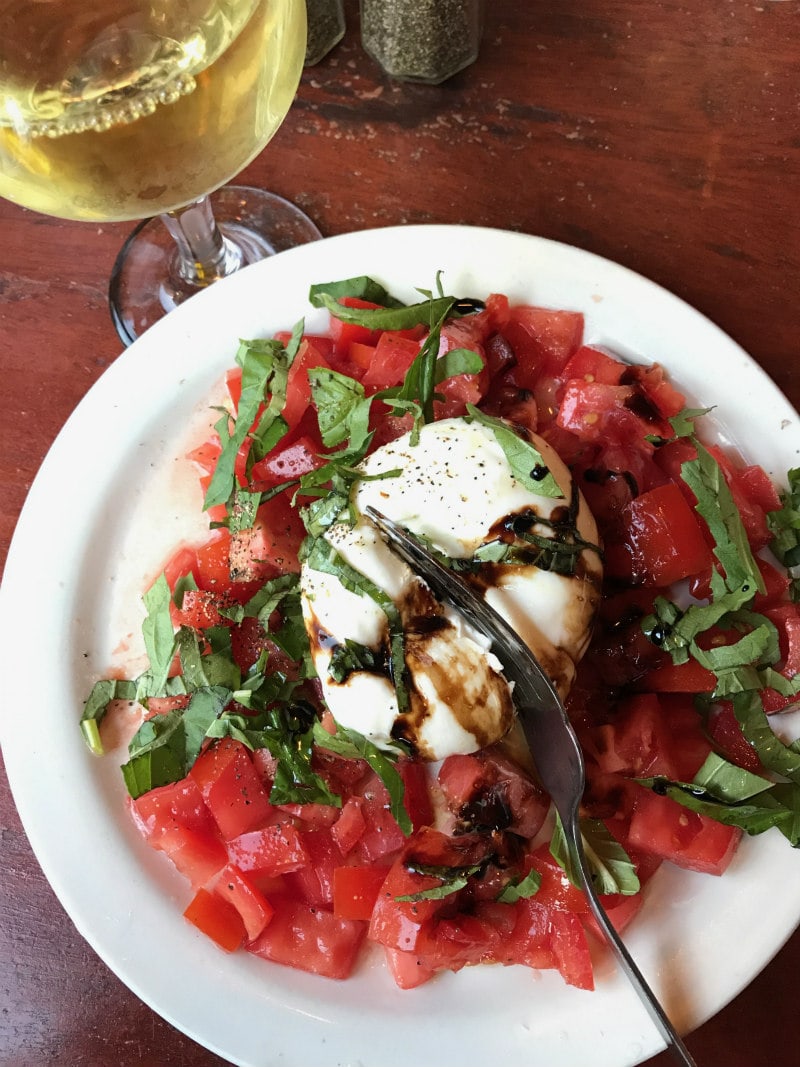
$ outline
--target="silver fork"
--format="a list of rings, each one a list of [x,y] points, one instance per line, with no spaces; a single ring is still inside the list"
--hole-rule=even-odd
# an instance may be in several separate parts
[[[389,546],[431,589],[438,598],[452,604],[467,620],[491,640],[492,650],[503,665],[506,675],[514,684],[514,698],[520,720],[541,782],[550,797],[562,823],[573,870],[579,872],[584,892],[597,923],[676,1061],[688,1067],[697,1065],[611,923],[595,891],[584,851],[579,825],[579,807],[585,787],[585,770],[580,746],[559,697],[535,656],[503,618],[483,600],[455,573],[442,565],[401,527],[372,507],[366,507],[365,513],[382,533]]]

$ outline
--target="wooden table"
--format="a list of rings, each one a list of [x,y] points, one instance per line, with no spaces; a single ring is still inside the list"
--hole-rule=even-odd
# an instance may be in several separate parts
[[[440,88],[394,83],[383,76],[359,46],[357,8],[349,4],[347,38],[322,64],[306,71],[294,109],[272,143],[241,180],[268,187],[301,204],[326,235],[398,223],[443,222],[487,225],[555,238],[626,264],[688,300],[742,344],[795,403],[800,406],[797,299],[800,271],[797,195],[800,146],[798,123],[800,49],[797,0],[731,0],[689,4],[675,0],[491,0],[480,60]],[[130,226],[77,224],[39,216],[0,201],[0,478],[0,552],[6,553],[17,516],[36,469],[67,415],[120,351],[105,303],[110,266]],[[211,1067],[223,1063],[158,1018],[116,979],[85,944],[59,906],[30,851],[4,778],[0,790],[0,1062],[11,1067],[186,1067]],[[747,991],[689,1039],[701,1065],[800,1064],[800,1027],[796,1006],[800,935],[796,935]],[[57,546],[57,531],[42,539],[45,552]],[[775,887],[764,886],[765,909]],[[664,1053],[650,1063],[667,1067]]]

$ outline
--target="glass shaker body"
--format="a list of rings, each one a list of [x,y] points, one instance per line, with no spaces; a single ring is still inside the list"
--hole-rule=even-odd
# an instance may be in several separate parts
[[[478,56],[483,28],[484,0],[360,0],[362,44],[369,55],[393,78],[435,84],[442,82],[472,63]]]
[[[319,62],[344,36],[346,26],[343,5],[343,0],[306,0],[308,32],[305,65],[312,66]]]

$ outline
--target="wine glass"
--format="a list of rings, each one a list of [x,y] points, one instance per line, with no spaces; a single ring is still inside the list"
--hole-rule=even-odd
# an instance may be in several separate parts
[[[121,339],[127,344],[182,300],[241,266],[321,236],[313,222],[291,203],[264,190],[224,185],[264,148],[284,119],[294,97],[302,71],[306,44],[306,0],[0,0],[0,196],[45,214],[93,222],[142,219],[125,244],[113,268],[109,294],[112,317]]]

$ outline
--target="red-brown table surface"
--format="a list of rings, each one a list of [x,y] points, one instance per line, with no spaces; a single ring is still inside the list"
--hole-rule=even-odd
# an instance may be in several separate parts
[[[482,53],[476,65],[439,87],[402,84],[386,79],[359,47],[357,6],[348,3],[348,36],[324,62],[306,72],[293,110],[270,146],[245,172],[241,181],[270,188],[299,203],[328,235],[392,224],[438,222],[485,225],[546,236],[601,254],[657,281],[705,313],[748,350],[797,406],[800,401],[797,294],[800,284],[798,205],[800,66],[797,0],[727,0],[690,4],[680,0],[490,0]],[[121,350],[105,306],[107,278],[129,225],[93,225],[41,217],[0,200],[0,560],[6,553],[20,508],[40,462],[73,407]],[[171,1028],[124,987],[82,940],[56,900],[31,853],[4,776],[0,785],[0,1063],[13,1067],[157,1067],[210,1067],[223,1061]],[[688,1039],[700,1065],[734,1067],[800,1064],[800,1016],[797,1011],[800,935],[795,936],[744,993]],[[57,551],[57,523],[42,534],[42,551]],[[764,908],[778,886],[764,885]],[[650,1064],[667,1067],[664,1053]],[[3,716],[25,711],[4,707]]]

